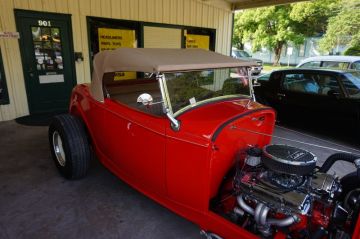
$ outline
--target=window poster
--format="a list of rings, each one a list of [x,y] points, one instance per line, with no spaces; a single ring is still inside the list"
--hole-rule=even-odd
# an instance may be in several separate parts
[[[118,48],[123,47],[135,48],[137,44],[136,39],[135,30],[120,29],[104,28],[98,28],[98,33],[99,51],[109,50],[113,50]],[[136,72],[116,72],[114,77],[114,81],[134,79],[136,79]]]
[[[210,42],[210,36],[204,35],[186,34],[186,48],[198,48],[202,49],[209,50]]]

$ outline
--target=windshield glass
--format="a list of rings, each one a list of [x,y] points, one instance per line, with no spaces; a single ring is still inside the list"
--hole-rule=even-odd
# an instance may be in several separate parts
[[[343,79],[343,84],[346,89],[348,93],[350,98],[353,98],[360,99],[360,72],[347,72],[349,73],[345,73]]]
[[[221,99],[239,97],[240,95],[244,95],[250,97],[250,91],[249,82],[247,74],[247,68],[243,67],[241,68],[209,69],[209,70],[185,72],[165,73],[167,88],[169,94],[169,98],[172,110],[175,114],[197,105],[208,102]]]
[[[269,72],[268,74],[264,74],[258,77],[257,76],[257,80],[265,81],[269,81],[270,75],[271,75]]]
[[[241,57],[250,57],[250,56],[246,51],[234,50],[233,49],[233,53],[236,57],[240,58]]]

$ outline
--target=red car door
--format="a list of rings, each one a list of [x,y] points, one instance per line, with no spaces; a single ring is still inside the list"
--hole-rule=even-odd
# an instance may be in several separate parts
[[[106,154],[113,164],[113,168],[116,168],[118,174],[126,181],[140,190],[158,194],[165,194],[165,122],[169,121],[164,117],[142,112],[115,101],[106,99],[105,128],[107,140],[106,149]]]

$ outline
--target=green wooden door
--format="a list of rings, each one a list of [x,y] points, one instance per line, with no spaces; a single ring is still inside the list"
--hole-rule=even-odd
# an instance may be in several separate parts
[[[37,113],[63,111],[68,108],[71,91],[76,82],[75,75],[75,65],[72,39],[71,20],[71,16],[67,14],[54,14],[30,11],[19,10],[15,10],[17,28],[20,33],[20,44],[22,61],[29,108],[31,114]]]

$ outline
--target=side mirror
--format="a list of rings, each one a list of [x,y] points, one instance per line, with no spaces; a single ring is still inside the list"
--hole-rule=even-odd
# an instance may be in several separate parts
[[[253,82],[253,87],[257,87],[261,86],[261,83],[258,82],[256,78]]]
[[[137,99],[137,103],[142,104],[146,106],[151,105],[153,101],[153,99],[151,95],[147,93],[142,93],[144,94],[139,95]]]

